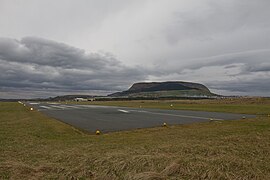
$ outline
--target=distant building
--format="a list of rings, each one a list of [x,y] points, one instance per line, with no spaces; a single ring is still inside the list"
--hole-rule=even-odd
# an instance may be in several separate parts
[[[88,101],[88,99],[82,98],[75,98],[74,100],[78,102],[87,101]]]
[[[94,101],[96,99],[94,98],[86,98],[88,99],[84,98],[75,98],[74,100],[78,102],[90,101]]]

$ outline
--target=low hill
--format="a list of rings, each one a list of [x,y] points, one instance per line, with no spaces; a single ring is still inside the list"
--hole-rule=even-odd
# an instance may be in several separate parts
[[[65,95],[63,96],[57,96],[52,98],[44,99],[47,101],[61,101],[74,100],[76,98],[81,98],[88,99],[93,98],[96,96],[88,95]]]
[[[127,91],[119,92],[108,95],[111,97],[150,97],[154,98],[165,97],[205,97],[218,96],[215,94],[211,93],[209,89],[205,86],[201,84],[197,83],[188,82],[176,81],[172,81],[168,82],[142,82],[133,84]]]

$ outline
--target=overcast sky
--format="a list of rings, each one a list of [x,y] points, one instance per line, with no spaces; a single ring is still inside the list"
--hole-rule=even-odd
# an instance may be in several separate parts
[[[0,0],[0,98],[15,98],[46,97],[67,94],[105,94],[126,89],[135,82],[142,81],[162,81],[173,80],[197,82],[205,84],[213,92],[228,95],[251,95],[270,96],[270,0],[145,0],[42,0]]]

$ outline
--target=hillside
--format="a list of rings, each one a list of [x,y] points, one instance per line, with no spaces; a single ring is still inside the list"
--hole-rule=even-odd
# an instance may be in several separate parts
[[[178,81],[174,81],[172,82],[142,82],[133,84],[127,91],[119,92],[110,95],[108,96],[115,97],[151,97],[155,98],[162,97],[203,97],[216,96],[215,94],[211,93],[209,89],[205,86],[201,84],[197,83],[187,82]]]

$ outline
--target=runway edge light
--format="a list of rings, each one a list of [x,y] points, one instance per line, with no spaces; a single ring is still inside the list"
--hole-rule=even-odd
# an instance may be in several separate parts
[[[96,130],[96,135],[100,135],[102,133],[98,130]]]
[[[163,125],[163,127],[167,127],[167,123],[164,122]]]

